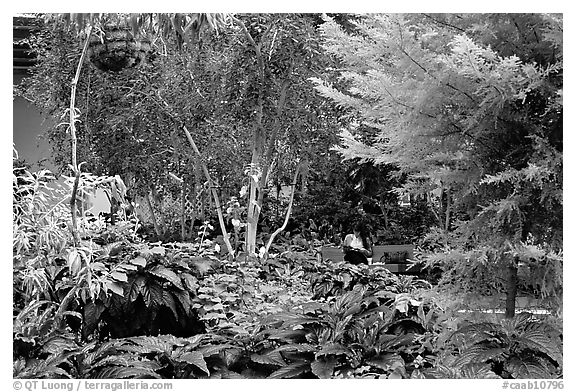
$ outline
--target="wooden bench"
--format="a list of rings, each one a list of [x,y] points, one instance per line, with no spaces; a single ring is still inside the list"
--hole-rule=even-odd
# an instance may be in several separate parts
[[[381,245],[373,246],[373,252],[372,261],[370,265],[375,266],[383,266],[394,273],[403,274],[408,274],[417,272],[407,269],[410,265],[408,260],[413,258],[414,245],[410,244],[405,244],[401,245]],[[323,260],[342,261],[344,256],[342,248],[331,246],[323,246],[321,249],[321,255]]]

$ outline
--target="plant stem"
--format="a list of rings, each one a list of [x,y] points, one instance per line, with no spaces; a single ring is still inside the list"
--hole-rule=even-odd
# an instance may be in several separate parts
[[[292,190],[288,207],[283,225],[272,234],[266,246],[265,251],[265,255],[267,255],[271,245],[277,235],[283,231],[286,227],[288,223],[290,216],[292,208],[294,196],[296,188],[296,183],[297,179],[300,169],[300,165],[298,165],[296,169],[292,183]]]
[[[182,182],[181,185],[181,241],[183,242],[185,241],[186,231],[185,218],[186,220],[185,201],[185,192],[186,188],[185,186],[185,182]]]
[[[158,223],[153,207],[149,192],[148,194],[147,192],[146,197],[147,204],[149,208],[152,221],[157,235],[160,236],[162,235],[162,231]]]
[[[77,115],[75,106],[76,90],[84,60],[87,50],[92,30],[92,26],[89,26],[86,38],[78,65],[76,71],[76,73],[71,85],[71,92],[69,112],[70,118],[71,149],[72,151],[72,169],[74,173],[75,179],[70,201],[72,225],[72,231],[73,239],[75,244],[79,244],[79,238],[77,224],[77,208],[76,203],[77,193],[80,177],[80,172],[77,160],[77,140],[75,124]]]
[[[55,315],[54,320],[54,325],[58,328],[63,328],[63,321],[64,313],[68,308],[70,303],[74,300],[77,290],[79,286],[76,286],[69,290],[69,291],[63,299]]]

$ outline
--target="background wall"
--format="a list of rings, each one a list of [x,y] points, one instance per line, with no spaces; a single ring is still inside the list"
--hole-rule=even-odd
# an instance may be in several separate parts
[[[50,156],[50,147],[48,143],[42,136],[43,132],[49,127],[55,126],[55,124],[45,119],[36,107],[21,97],[13,97],[13,133],[12,141],[18,153],[19,158],[24,159],[27,163],[31,165],[31,169],[34,171],[44,168],[55,172],[55,167],[51,161]],[[91,211],[96,215],[100,212],[108,212],[110,207],[108,200],[103,191],[97,191],[95,195],[92,199],[92,207]],[[18,84],[25,77],[14,70],[13,80],[13,84]]]

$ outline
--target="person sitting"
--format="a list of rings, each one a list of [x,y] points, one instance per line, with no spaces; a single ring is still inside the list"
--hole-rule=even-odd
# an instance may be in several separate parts
[[[359,222],[354,226],[353,233],[346,235],[343,243],[344,259],[352,264],[370,264],[373,251],[373,246],[367,229],[365,225]]]

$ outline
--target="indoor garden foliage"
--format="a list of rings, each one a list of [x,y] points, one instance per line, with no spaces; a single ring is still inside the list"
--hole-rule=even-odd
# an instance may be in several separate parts
[[[170,14],[44,16],[44,28],[29,40],[40,61],[16,91],[60,124],[45,133],[54,151],[55,170],[33,170],[15,154],[13,161],[13,374],[15,378],[296,378],[319,379],[525,378],[554,379],[563,378],[562,249],[562,18],[554,15],[524,15]],[[359,265],[321,258],[322,246],[337,245],[358,220],[368,223],[375,245],[414,244],[414,256],[407,274],[394,274],[383,265]],[[88,201],[97,189],[109,195],[110,213],[93,216]],[[119,59],[118,41],[129,40],[134,59]],[[538,311],[520,303],[527,297],[537,302]],[[106,41],[111,52],[95,61]],[[77,85],[69,83],[80,69]]]

